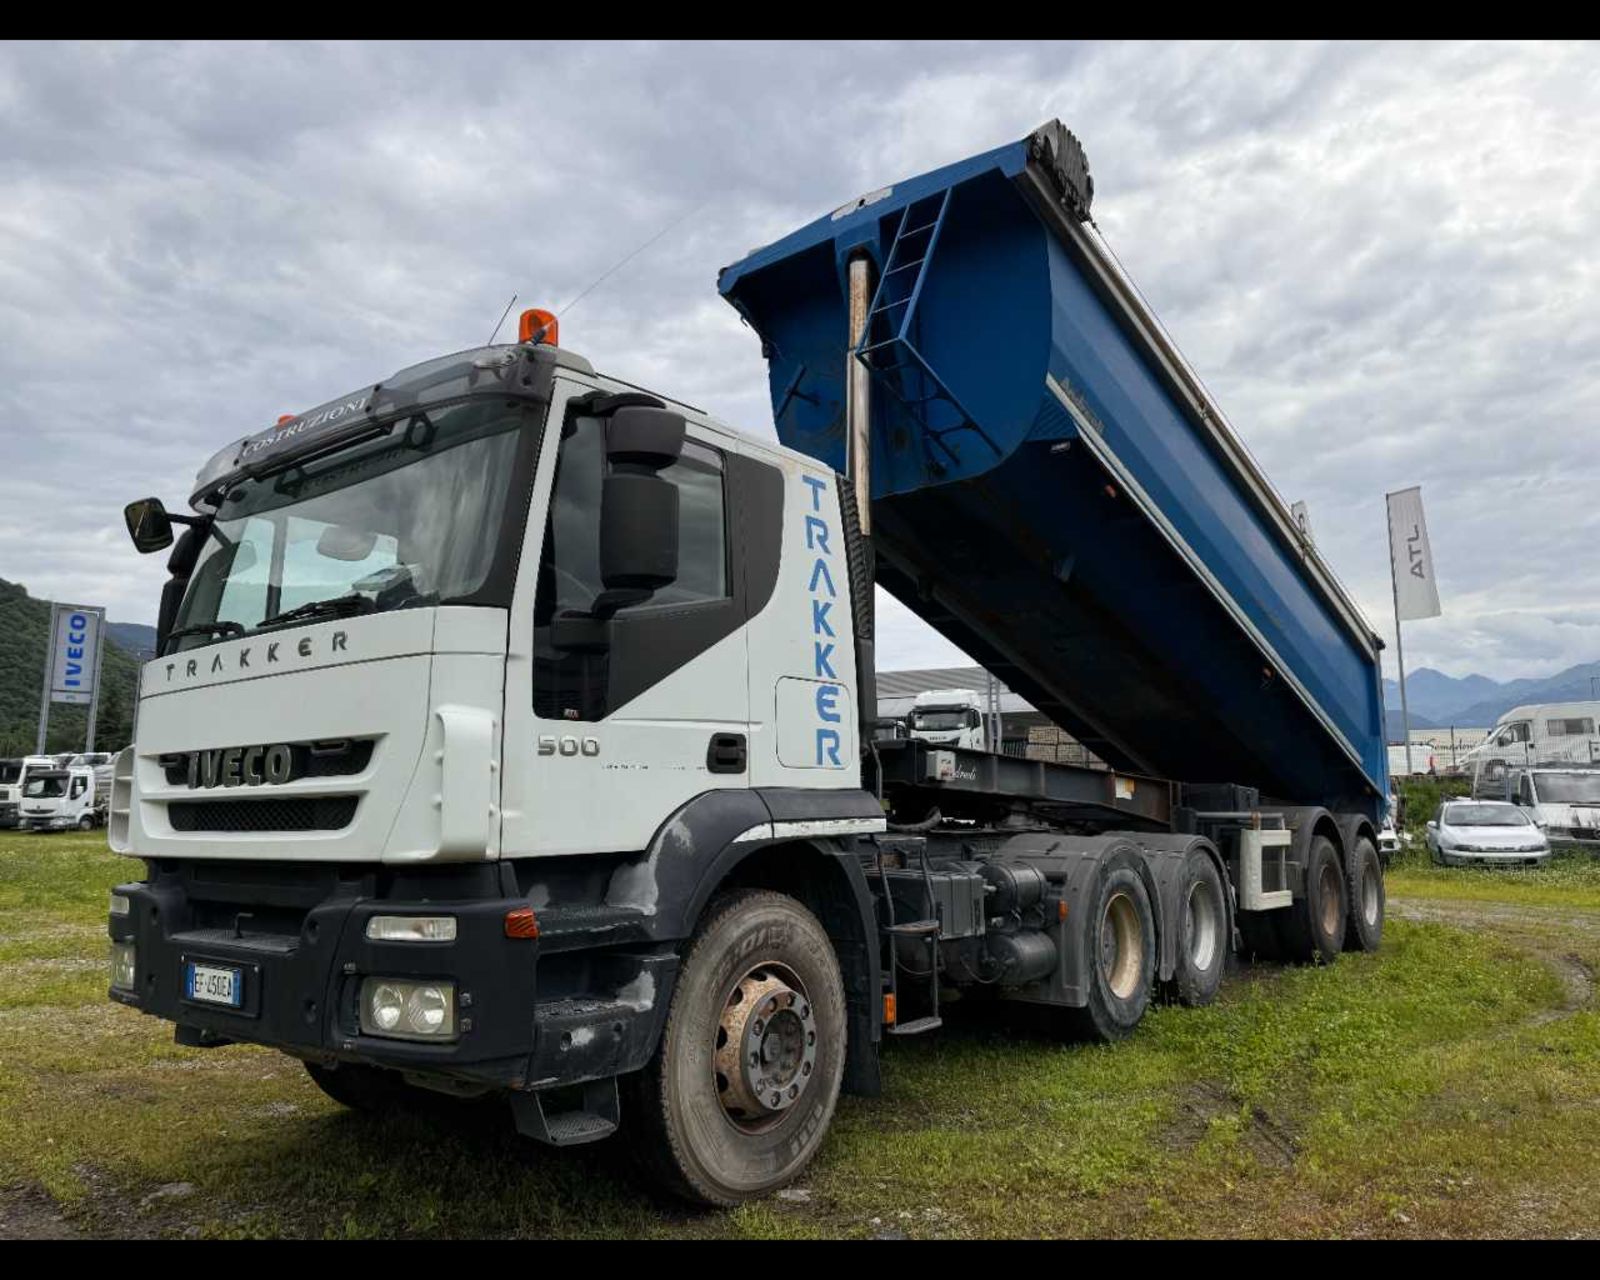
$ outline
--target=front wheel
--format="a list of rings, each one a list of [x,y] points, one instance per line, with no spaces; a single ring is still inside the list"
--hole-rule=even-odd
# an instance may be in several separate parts
[[[87,832],[92,830],[94,825],[93,818],[89,815],[84,815],[79,820],[77,824],[77,829],[82,832]]]
[[[740,890],[721,896],[707,910],[683,959],[657,1055],[633,1083],[635,1103],[650,1134],[639,1150],[649,1172],[672,1192],[696,1202],[727,1208],[785,1185],[803,1171],[823,1142],[837,1103],[846,1053],[846,1006],[842,979],[831,941],[816,918],[792,897],[764,890]]]

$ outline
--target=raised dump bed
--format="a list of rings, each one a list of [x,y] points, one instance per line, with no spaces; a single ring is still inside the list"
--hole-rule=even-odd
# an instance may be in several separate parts
[[[1377,814],[1387,783],[1377,638],[1306,539],[1088,222],[1093,187],[1082,148],[1058,121],[1018,142],[858,198],[721,272],[719,289],[763,338],[777,432],[784,443],[846,471],[846,359],[869,369],[872,527],[881,585],[1114,767],[1191,782],[1222,781],[1255,786],[1271,799]],[[850,348],[848,262],[869,259],[871,300],[866,333]]]

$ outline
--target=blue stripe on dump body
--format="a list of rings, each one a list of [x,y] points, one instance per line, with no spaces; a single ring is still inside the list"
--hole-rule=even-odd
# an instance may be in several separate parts
[[[1388,778],[1375,639],[1284,531],[1283,523],[1166,378],[1134,315],[1095,275],[1087,240],[1037,204],[1041,168],[1027,139],[896,185],[869,203],[827,215],[723,271],[718,287],[762,337],[779,438],[836,470],[845,470],[846,268],[852,255],[866,253],[881,280],[863,349],[871,374],[873,522],[887,589],[1119,767],[1152,769],[1183,780],[1244,782],[1286,802],[1330,804],[1377,814]],[[1081,447],[1079,431],[1093,432],[1095,449]]]

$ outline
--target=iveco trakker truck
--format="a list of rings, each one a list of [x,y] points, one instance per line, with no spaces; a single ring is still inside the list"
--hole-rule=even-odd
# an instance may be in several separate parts
[[[722,272],[718,287],[763,343],[779,444],[604,372],[562,345],[549,313],[525,313],[518,342],[466,351],[403,370],[231,443],[201,468],[185,513],[142,499],[126,513],[137,546],[168,551],[158,657],[142,669],[135,742],[116,763],[109,839],[145,869],[111,895],[112,999],[173,1023],[184,1046],[255,1042],[297,1057],[327,1094],[358,1109],[400,1106],[417,1091],[504,1096],[521,1132],[559,1146],[624,1132],[665,1183],[697,1201],[730,1205],[796,1178],[824,1141],[840,1090],[876,1094],[884,1038],[936,1031],[956,990],[1033,1007],[1068,1032],[1112,1041],[1133,1031],[1154,995],[1205,1004],[1234,950],[1310,963],[1379,944],[1385,899],[1374,834],[1387,788],[1377,641],[1120,271],[1088,219],[1092,186],[1079,143],[1054,121],[1022,141],[854,200]],[[872,606],[876,581],[1111,766],[1097,771],[891,737],[876,725]]]

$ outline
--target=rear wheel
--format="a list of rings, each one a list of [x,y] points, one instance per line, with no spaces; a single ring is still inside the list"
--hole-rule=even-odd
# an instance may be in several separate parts
[[[1213,1001],[1221,984],[1226,958],[1230,946],[1225,895],[1221,876],[1211,858],[1199,850],[1191,850],[1186,863],[1177,922],[1179,935],[1177,962],[1170,993],[1187,1006],[1203,1006]]]
[[[1345,872],[1348,920],[1344,941],[1345,951],[1376,951],[1381,943],[1386,903],[1383,870],[1377,851],[1365,836],[1356,840],[1346,861]]]
[[[1068,1011],[1070,1024],[1083,1036],[1107,1042],[1123,1039],[1130,1035],[1147,1009],[1155,970],[1155,934],[1152,908],[1142,879],[1131,866],[1102,866],[1092,909],[1087,916],[1084,953],[1088,960],[1088,999],[1085,1007]]]
[[[1346,899],[1344,874],[1332,842],[1323,836],[1314,836],[1310,844],[1305,872],[1304,894],[1287,909],[1276,913],[1279,941],[1284,959],[1299,963],[1333,963],[1343,948],[1346,923]]]
[[[660,1047],[650,1065],[633,1080],[634,1099],[650,1137],[638,1147],[650,1173],[668,1189],[690,1200],[726,1207],[771,1192],[799,1176],[819,1149],[836,1107],[846,1052],[846,1007],[842,980],[833,945],[817,919],[796,900],[768,890],[739,890],[712,903],[690,943],[676,983]]]

